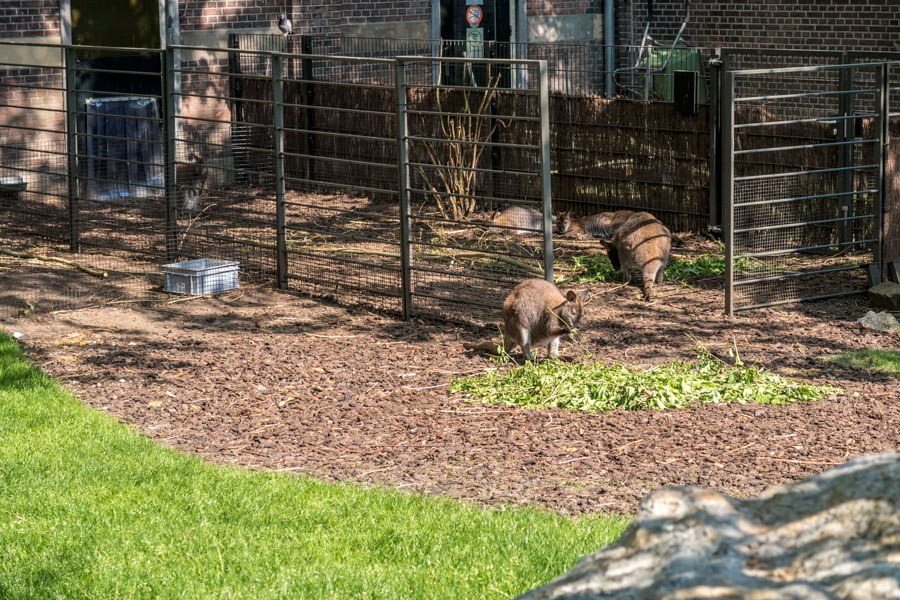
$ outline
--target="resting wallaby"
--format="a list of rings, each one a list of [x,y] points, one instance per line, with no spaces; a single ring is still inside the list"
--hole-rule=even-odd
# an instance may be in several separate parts
[[[181,208],[188,211],[195,211],[199,210],[200,202],[200,196],[206,180],[206,176],[205,159],[197,156],[192,152],[188,157],[192,162],[184,164],[176,164],[176,188],[179,194],[179,198],[183,200],[181,204]]]
[[[558,216],[558,233],[572,235],[579,237],[587,235],[595,238],[610,239],[618,228],[635,212],[627,210],[621,210],[612,212],[607,212],[581,217],[573,217],[569,211]]]
[[[549,357],[557,358],[560,337],[573,332],[579,328],[583,314],[583,305],[588,291],[577,292],[570,290],[564,294],[552,283],[542,279],[533,278],[524,281],[517,285],[507,297],[502,305],[503,329],[503,348],[506,353],[520,345],[526,360],[532,360],[531,347],[547,345]],[[466,349],[496,354],[500,345],[495,342],[486,341],[478,343],[463,343]]]
[[[639,212],[630,216],[616,231],[610,241],[600,241],[606,247],[612,266],[621,265],[624,283],[629,283],[631,279],[630,268],[640,269],[643,276],[643,295],[646,300],[651,300],[654,283],[659,284],[663,282],[664,270],[668,261],[671,248],[671,234],[666,227],[649,213]]]
[[[544,224],[544,218],[542,213],[534,208],[522,206],[514,205],[501,210],[497,210],[489,215],[481,213],[475,218],[488,225],[495,225],[510,228],[514,228],[514,233],[518,235],[530,233],[542,233]],[[555,216],[552,222],[556,222]]]

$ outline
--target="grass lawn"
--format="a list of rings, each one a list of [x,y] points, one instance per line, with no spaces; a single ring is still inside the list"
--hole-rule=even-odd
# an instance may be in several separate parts
[[[825,357],[824,360],[843,366],[891,376],[900,378],[900,351],[890,350],[859,349],[845,352],[835,355]]]
[[[486,508],[413,494],[320,482],[310,478],[219,467],[159,446],[103,414],[88,409],[39,371],[26,363],[14,340],[0,333],[0,598],[267,598],[509,598],[544,583],[571,568],[578,558],[618,538],[628,521],[625,517],[595,516],[572,519],[532,509]]]

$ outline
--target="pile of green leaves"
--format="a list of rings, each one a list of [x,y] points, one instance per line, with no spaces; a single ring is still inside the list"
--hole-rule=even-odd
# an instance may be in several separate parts
[[[676,361],[639,371],[620,365],[608,365],[601,363],[564,363],[557,361],[531,363],[505,370],[492,370],[482,375],[453,380],[450,392],[467,394],[480,401],[534,407],[552,407],[585,411],[607,411],[617,409],[667,409],[726,402],[776,404],[818,400],[839,390],[830,386],[815,386],[806,382],[791,380],[772,373],[758,365],[746,366],[736,356],[734,365],[726,364],[701,347],[694,361]]]
[[[692,277],[723,274],[726,269],[726,264],[723,256],[712,254],[704,254],[689,258],[670,257],[664,273],[666,281],[683,281]],[[573,258],[572,276],[566,280],[575,283],[585,283],[616,282],[621,281],[621,272],[613,268],[609,258],[604,254],[577,256]],[[741,258],[736,261],[736,268],[741,271],[753,269],[753,259]]]

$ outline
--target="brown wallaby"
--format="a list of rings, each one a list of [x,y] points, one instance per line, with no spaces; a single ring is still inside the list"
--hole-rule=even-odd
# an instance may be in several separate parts
[[[630,216],[615,232],[611,241],[600,241],[606,247],[611,263],[615,266],[621,264],[623,282],[629,283],[631,279],[630,269],[635,268],[641,270],[643,277],[643,295],[646,300],[651,300],[654,283],[659,284],[663,283],[664,270],[667,264],[671,248],[671,234],[666,227],[649,213],[639,212]]]
[[[494,225],[514,229],[514,233],[518,235],[530,233],[539,233],[543,232],[544,220],[543,214],[539,211],[533,208],[524,206],[514,205],[501,210],[497,210],[489,215],[479,212],[475,218],[488,225]],[[552,221],[555,223],[555,216]]]
[[[507,297],[502,305],[503,329],[503,348],[506,353],[520,345],[526,360],[532,360],[531,347],[547,345],[549,357],[557,358],[560,337],[573,332],[579,328],[583,314],[583,305],[588,291],[577,292],[570,290],[564,293],[552,283],[542,279],[535,278],[524,281],[517,285]],[[478,343],[464,343],[464,348],[497,355],[499,344],[494,342],[486,341]]]
[[[572,235],[577,237],[590,236],[596,238],[607,239],[612,238],[615,232],[634,212],[628,210],[612,211],[581,217],[573,217],[569,211],[558,216],[558,233]]]
[[[200,204],[200,195],[205,184],[206,178],[206,174],[205,159],[197,156],[192,151],[188,158],[192,161],[188,163],[176,165],[176,188],[182,201],[181,208],[188,211],[195,211],[199,210]]]

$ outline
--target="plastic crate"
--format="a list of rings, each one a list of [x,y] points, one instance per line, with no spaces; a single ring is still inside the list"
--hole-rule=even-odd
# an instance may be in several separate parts
[[[162,270],[166,277],[165,292],[194,295],[202,295],[220,292],[238,288],[238,273],[239,263],[235,261],[223,261],[206,258],[163,265]]]

